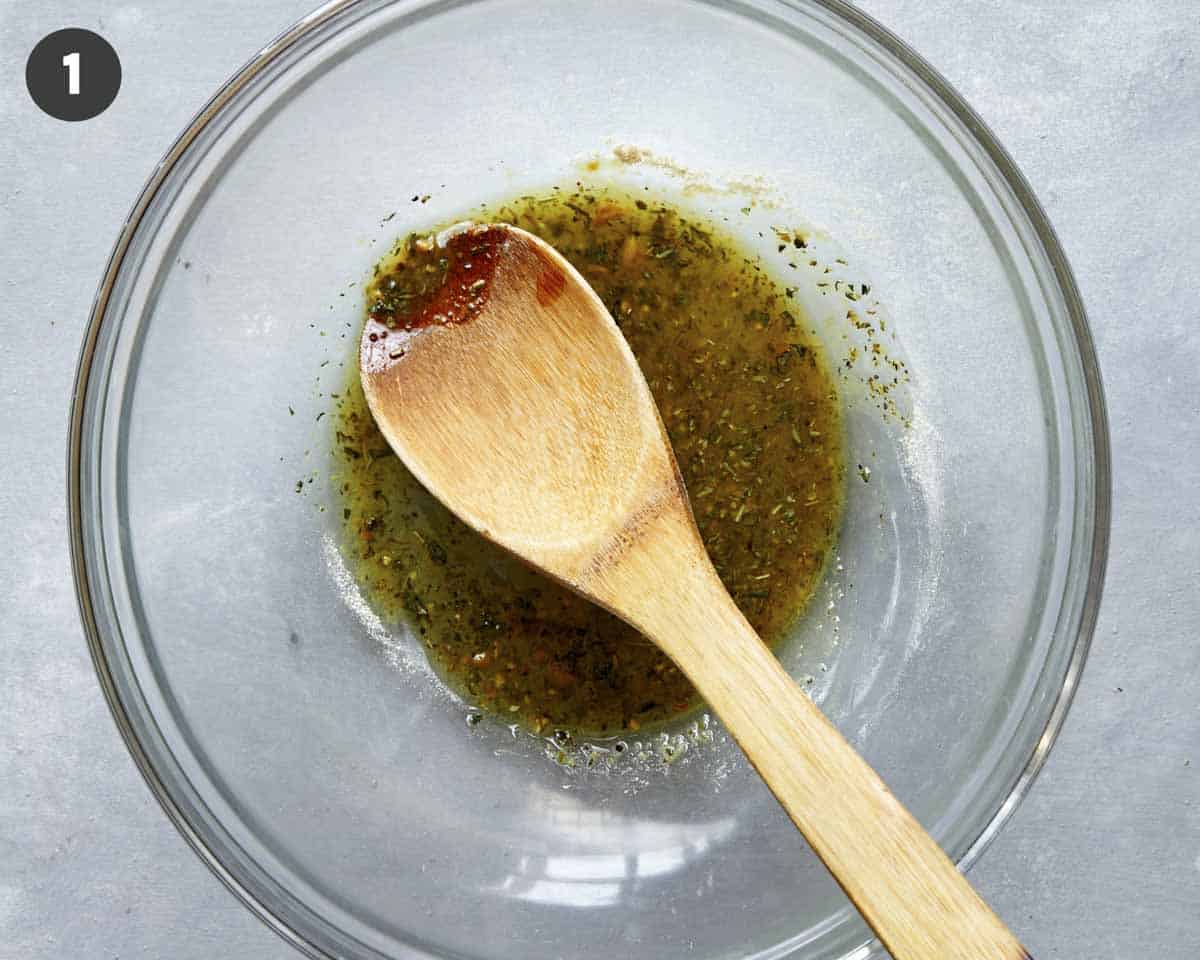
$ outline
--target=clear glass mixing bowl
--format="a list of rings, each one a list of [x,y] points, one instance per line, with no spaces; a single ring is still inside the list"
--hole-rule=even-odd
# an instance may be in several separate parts
[[[273,928],[310,955],[323,957],[592,958],[869,957],[870,934],[718,725],[678,728],[554,763],[544,742],[491,720],[469,727],[465,708],[431,679],[414,638],[373,618],[341,567],[329,487],[327,408],[361,315],[361,279],[392,237],[490,199],[574,175],[583,160],[630,142],[719,179],[769,178],[768,192],[710,193],[662,166],[606,162],[591,177],[645,178],[723,216],[750,241],[781,217],[804,217],[823,265],[867,279],[912,379],[897,395],[909,427],[879,412],[857,366],[842,373],[851,467],[840,553],[821,596],[780,653],[821,704],[952,856],[969,865],[1019,800],[1055,739],[1083,660],[1099,597],[1108,525],[1108,463],[1101,387],[1081,305],[1061,250],[1024,181],[980,121],[927,65],[873,22],[837,0],[362,2],[330,3],[271,44],[216,95],[156,170],[116,245],[83,348],[72,425],[70,491],[79,600],[100,678],[130,749],[168,814],[221,879]],[[811,276],[802,293],[835,360],[855,343],[843,301],[819,294]]]

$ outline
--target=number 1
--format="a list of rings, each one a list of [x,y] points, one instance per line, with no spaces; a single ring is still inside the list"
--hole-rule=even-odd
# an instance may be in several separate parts
[[[68,95],[80,95],[79,71],[80,61],[80,55],[77,51],[64,56],[62,59],[63,66],[67,69],[68,77]]]

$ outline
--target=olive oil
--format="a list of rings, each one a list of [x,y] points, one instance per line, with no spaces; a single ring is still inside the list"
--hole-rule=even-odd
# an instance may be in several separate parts
[[[801,613],[818,583],[839,527],[844,477],[840,408],[835,385],[809,325],[790,295],[731,237],[659,199],[580,189],[551,192],[472,212],[472,219],[511,222],[554,244],[591,284],[620,326],[643,370],[673,445],[703,540],[723,581],[743,613],[768,643],[775,643]],[[651,728],[699,706],[694,690],[674,664],[631,627],[514,560],[467,528],[427,493],[391,452],[367,410],[354,366],[333,418],[346,552],[367,600],[386,621],[413,625],[439,675],[467,701],[541,734],[556,730],[604,736]],[[448,266],[429,236],[404,237],[377,267],[367,290],[367,311],[373,322],[396,325],[437,290]]]

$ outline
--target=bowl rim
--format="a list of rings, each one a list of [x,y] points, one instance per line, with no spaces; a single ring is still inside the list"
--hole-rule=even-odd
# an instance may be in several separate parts
[[[136,232],[165,182],[192,144],[248,83],[323,25],[373,0],[328,0],[276,36],[233,74],[196,114],[153,169],[124,222],[107,263],[90,310],[75,373],[68,428],[67,457],[67,495],[70,555],[77,605],[96,674],[114,722],[143,779],[173,825],[205,865],[263,923],[300,952],[317,960],[333,960],[332,955],[302,935],[242,882],[198,832],[158,772],[131,719],[104,651],[87,564],[83,509],[83,431],[89,386],[103,322],[114,288]],[[1049,262],[1068,317],[1082,374],[1092,451],[1092,541],[1088,552],[1079,620],[1060,687],[1032,751],[1008,795],[956,863],[964,871],[975,863],[1011,816],[1040,773],[1062,729],[1088,655],[1101,602],[1110,538],[1111,508],[1111,465],[1109,428],[1100,369],[1082,298],[1063,248],[1031,186],[990,128],[941,74],[902,39],[846,0],[805,0],[866,37],[901,62],[968,131],[1011,190]],[[798,0],[773,0],[793,12],[802,8]],[[866,951],[853,951],[856,960],[875,955],[878,940]],[[419,7],[440,6],[439,0],[416,0]]]

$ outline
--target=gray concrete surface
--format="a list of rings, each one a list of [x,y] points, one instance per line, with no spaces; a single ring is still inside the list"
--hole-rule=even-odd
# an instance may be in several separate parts
[[[871,0],[863,5],[927,56],[985,117],[1028,176],[1062,237],[1088,304],[1105,375],[1113,430],[1115,509],[1108,587],[1091,657],[1071,716],[1041,780],[971,877],[1041,958],[1192,960],[1200,951],[1200,590],[1200,334],[1196,273],[1200,266],[1200,5],[1191,0]],[[68,564],[64,504],[64,435],[77,344],[94,288],[121,220],[155,160],[212,90],[273,34],[306,11],[310,0],[126,3],[116,0],[0,0],[0,465],[0,958],[281,958],[297,956],[246,912],[199,863],[158,810],[117,736],[95,681],[76,616]],[[125,84],[117,103],[103,117],[79,127],[55,122],[35,111],[22,82],[24,58],[42,35],[67,24],[99,29],[124,59]]]

